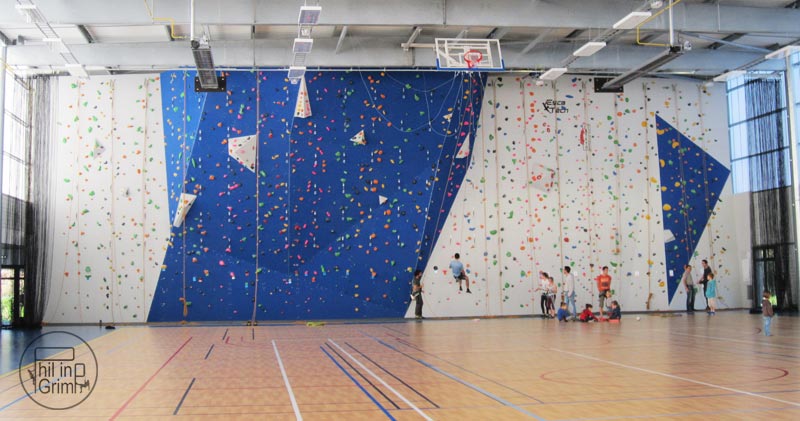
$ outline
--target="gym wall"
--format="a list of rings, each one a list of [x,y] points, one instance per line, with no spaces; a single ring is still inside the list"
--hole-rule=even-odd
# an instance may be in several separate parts
[[[570,266],[577,279],[578,307],[591,302],[597,311],[596,277],[602,266],[609,265],[614,295],[624,311],[685,310],[686,295],[679,283],[683,264],[690,260],[695,280],[702,274],[701,259],[708,259],[718,276],[720,308],[744,307],[743,284],[749,281],[749,272],[742,273],[738,248],[732,196],[728,173],[727,104],[723,85],[706,89],[696,83],[658,79],[641,79],[625,86],[624,94],[595,93],[593,78],[565,77],[539,87],[531,77],[507,76],[489,77],[474,150],[466,176],[423,277],[426,317],[539,314],[538,271],[549,272],[558,284],[562,283],[561,267]],[[473,283],[471,295],[459,290],[447,268],[454,252],[460,253]],[[697,309],[706,307],[702,292],[696,299]]]
[[[241,72],[227,74],[227,93],[194,93],[192,72],[167,72],[160,75],[96,77],[86,80],[59,78],[57,178],[53,252],[53,281],[45,321],[52,323],[236,320],[398,317],[408,313],[411,272],[424,268],[425,316],[517,315],[539,313],[536,272],[571,265],[579,281],[579,305],[590,300],[589,263],[611,266],[615,296],[626,310],[651,310],[683,308],[684,297],[668,270],[683,265],[673,251],[668,257],[664,221],[683,214],[664,211],[662,180],[670,177],[671,186],[698,182],[680,163],[659,165],[659,140],[679,139],[680,151],[692,147],[675,133],[681,133],[723,168],[701,176],[720,179],[729,165],[724,89],[714,88],[706,92],[694,83],[643,79],[627,86],[624,94],[594,94],[592,79],[563,77],[554,85],[536,86],[531,78],[467,76],[440,72],[328,72],[307,74],[306,85],[311,116],[294,118],[300,85],[291,85],[280,72]],[[719,273],[722,307],[742,307],[742,285],[729,182],[724,182],[712,212],[691,210],[683,220],[692,230],[673,230],[671,237],[691,256],[697,278],[700,258],[708,258]],[[475,284],[472,295],[459,294],[447,267],[453,253],[459,251]],[[706,203],[707,193],[678,192],[679,201]],[[197,196],[182,220],[179,205],[182,192]],[[709,226],[699,223],[710,213]]]

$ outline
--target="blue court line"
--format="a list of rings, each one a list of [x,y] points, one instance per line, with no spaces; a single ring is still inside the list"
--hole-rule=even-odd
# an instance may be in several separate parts
[[[188,387],[178,404],[173,413],[173,415],[177,415],[184,401],[192,387],[196,379],[197,378],[192,378],[192,379]]]
[[[485,376],[447,360],[425,351],[414,344],[408,341],[398,337],[394,338],[401,343],[420,352],[433,357],[449,364],[473,375],[478,377],[521,395],[532,399],[540,404],[544,404],[544,402],[534,397],[509,386],[505,385]]]
[[[407,354],[393,346],[377,338],[367,335],[382,345],[399,353],[441,374],[490,398],[504,405],[512,408],[522,413],[541,421],[546,421],[545,419],[534,414],[514,404],[479,387],[463,380],[423,360],[414,357]]]
[[[355,367],[328,343],[328,348],[341,359],[345,362],[350,369],[356,373],[374,389],[385,399],[394,406],[394,409],[401,409],[399,405],[390,398],[379,388],[362,373]]]
[[[204,359],[207,360],[213,349],[214,348],[214,344],[212,344],[209,349]]]
[[[384,413],[390,420],[397,421],[370,393],[349,373],[324,349],[321,345],[320,348],[334,363],[341,371],[345,373],[350,380],[360,388],[362,392],[366,394]]]
[[[346,341],[345,344],[363,357],[382,370],[400,382],[419,396],[424,399],[436,408],[441,408],[437,404],[432,401],[403,380],[379,364],[361,351],[356,348]]]

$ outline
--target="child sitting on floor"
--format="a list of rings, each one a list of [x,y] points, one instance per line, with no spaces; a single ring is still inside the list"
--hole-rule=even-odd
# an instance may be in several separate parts
[[[611,309],[609,319],[611,321],[615,320],[618,321],[621,319],[621,310],[619,305],[617,301],[615,300],[611,302]]]
[[[580,314],[580,320],[583,322],[589,322],[591,321],[596,322],[597,320],[592,310],[592,305],[590,304],[586,304],[584,311]]]
[[[559,310],[557,312],[557,318],[559,322],[567,322],[568,320],[569,313],[567,310],[567,305],[565,302],[561,302]]]

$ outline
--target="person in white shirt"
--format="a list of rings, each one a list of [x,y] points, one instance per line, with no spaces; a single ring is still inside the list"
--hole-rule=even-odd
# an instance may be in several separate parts
[[[539,275],[540,286],[534,291],[540,291],[541,295],[540,300],[540,306],[542,313],[542,317],[547,317],[547,303],[549,284],[549,277],[547,273],[540,270]]]
[[[684,267],[684,273],[682,277],[681,281],[684,285],[687,296],[686,304],[688,313],[693,313],[695,305],[695,294],[696,292],[691,271],[692,267],[687,264]]]
[[[564,290],[564,294],[565,300],[567,304],[567,308],[572,310],[571,314],[573,318],[577,317],[576,304],[576,300],[575,277],[571,273],[571,269],[569,266],[565,266],[563,270],[563,274],[565,275],[563,286]]]

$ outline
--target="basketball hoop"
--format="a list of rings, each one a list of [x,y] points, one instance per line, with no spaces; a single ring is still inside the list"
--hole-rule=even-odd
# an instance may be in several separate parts
[[[479,51],[472,49],[465,52],[463,56],[468,69],[471,69],[478,65],[483,59],[483,54]]]

